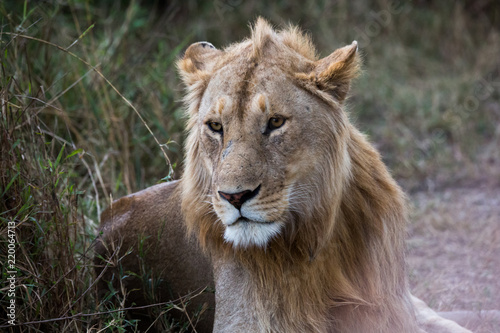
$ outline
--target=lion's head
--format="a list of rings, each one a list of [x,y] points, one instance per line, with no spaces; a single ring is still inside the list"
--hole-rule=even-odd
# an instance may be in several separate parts
[[[350,162],[345,141],[348,121],[342,107],[351,79],[357,74],[359,66],[356,43],[337,50],[328,57],[318,60],[309,38],[293,28],[276,33],[262,18],[254,26],[251,39],[219,51],[207,42],[193,44],[187,50],[183,59],[179,61],[179,68],[189,91],[186,98],[190,118],[188,128],[185,198],[184,206],[188,222],[201,223],[200,218],[190,219],[189,214],[207,215],[213,218],[200,231],[216,230],[223,235],[223,239],[236,247],[265,247],[274,237],[296,237],[301,223],[311,223],[329,214],[343,182],[349,177]],[[317,224],[308,228],[320,228],[320,234],[327,235],[331,228]],[[317,186],[322,183],[334,186]]]
[[[322,331],[320,327],[328,322],[326,310],[347,304],[364,306],[378,304],[372,318],[360,321],[364,323],[379,321],[375,317],[405,321],[410,319],[405,278],[404,267],[404,231],[406,219],[404,197],[385,167],[376,151],[351,124],[343,108],[350,82],[359,72],[359,57],[356,43],[339,49],[319,60],[309,38],[294,27],[277,32],[260,18],[253,28],[251,38],[220,51],[205,41],[191,45],[178,65],[188,91],[185,99],[189,114],[186,167],[182,180],[182,209],[188,230],[197,235],[202,246],[220,263],[235,259],[254,280],[239,283],[246,286],[256,308],[260,308],[259,322],[270,327],[270,315],[283,318],[276,323],[283,326],[282,331]],[[347,320],[341,331],[359,331],[358,320]],[[221,297],[221,302],[231,309],[233,299]],[[220,282],[219,294],[224,292],[224,282]],[[281,300],[278,306],[272,307],[274,300]],[[339,313],[336,318],[346,317]]]
[[[277,33],[263,20],[259,19],[253,29],[251,38],[222,50],[215,49],[210,43],[202,42],[191,45],[177,65],[188,88],[186,99],[189,111],[186,170],[184,178],[184,212],[191,227],[202,232],[202,244],[205,237],[219,237],[237,248],[265,247],[275,238],[296,238],[302,228],[301,223],[310,223],[306,230],[316,229],[313,234],[326,236],[331,233],[332,226],[314,222],[331,213],[335,198],[339,198],[343,183],[349,178],[350,164],[346,141],[349,122],[342,108],[351,80],[358,72],[359,62],[356,43],[337,50],[326,58],[318,60],[310,39],[294,27]]]

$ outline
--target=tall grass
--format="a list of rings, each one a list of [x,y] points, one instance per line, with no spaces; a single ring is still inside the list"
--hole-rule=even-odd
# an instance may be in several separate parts
[[[89,2],[73,2],[64,6],[55,4],[32,4],[27,2],[1,4],[0,10],[2,14],[1,111],[1,188],[0,242],[2,263],[8,263],[9,223],[15,223],[15,259],[14,270],[2,264],[2,288],[7,285],[7,278],[15,271],[15,298],[4,292],[0,299],[2,324],[6,327],[11,299],[15,299],[15,326],[0,328],[10,331],[76,332],[80,331],[121,330],[137,326],[137,320],[125,318],[124,308],[127,291],[113,290],[103,299],[98,299],[93,264],[93,245],[98,233],[99,214],[115,195],[123,195],[172,175],[169,164],[161,156],[161,148],[169,148],[173,159],[179,154],[179,146],[168,141],[181,137],[182,122],[179,110],[176,116],[164,118],[162,112],[167,110],[174,114],[179,108],[170,89],[174,84],[162,85],[167,80],[157,70],[171,66],[183,44],[164,48],[157,56],[166,59],[155,70],[152,65],[144,69],[150,72],[138,86],[131,84],[135,71],[125,72],[122,67],[135,68],[126,57],[110,60],[121,46],[121,38],[141,27],[136,18],[143,16],[144,10],[135,2],[120,11],[107,27],[111,30],[93,33],[93,22],[86,25],[87,18],[101,11]],[[184,324],[172,323],[165,314],[176,305],[172,303],[150,310],[159,317],[156,326],[164,329]],[[159,178],[147,181],[143,165],[152,169],[161,169]],[[159,147],[149,132],[148,127],[152,128],[165,147]],[[124,95],[130,96],[142,109],[135,109],[128,104]],[[141,122],[137,112],[149,120],[147,124]],[[146,65],[133,58],[137,67]],[[159,88],[152,94],[148,93],[155,85]],[[150,52],[143,48],[144,58]]]
[[[495,1],[458,1],[451,4],[415,1],[393,9],[388,1],[323,1],[255,2],[234,0],[157,2],[153,1],[106,1],[74,0],[52,2],[8,1],[0,3],[0,55],[1,59],[0,90],[1,131],[0,162],[0,255],[2,270],[0,305],[0,326],[4,324],[9,298],[6,292],[8,236],[8,222],[15,222],[16,242],[16,322],[22,325],[8,329],[13,332],[69,332],[115,330],[134,327],[137,323],[120,312],[126,292],[114,290],[99,303],[96,293],[92,256],[93,243],[98,234],[99,215],[112,199],[181,174],[184,119],[180,99],[182,94],[174,67],[175,60],[192,41],[207,40],[220,47],[249,35],[247,24],[261,14],[277,25],[297,23],[312,35],[321,55],[325,56],[339,46],[358,40],[364,55],[365,73],[356,83],[348,107],[352,118],[375,142],[398,180],[409,190],[422,188],[480,174],[485,167],[499,164],[500,129],[500,74],[498,56],[500,52],[500,10]],[[160,315],[162,328],[184,323],[171,323],[165,313],[175,305],[151,309],[153,316]],[[173,175],[161,151],[165,148],[174,169]],[[135,111],[140,113],[162,147],[158,144]],[[132,109],[123,98],[129,99],[137,110]]]

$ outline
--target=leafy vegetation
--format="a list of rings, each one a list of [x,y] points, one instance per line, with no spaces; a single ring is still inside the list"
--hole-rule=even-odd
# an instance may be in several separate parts
[[[416,2],[358,1],[258,2],[237,0],[189,1],[72,1],[3,1],[0,5],[0,50],[1,64],[0,87],[0,259],[2,263],[2,292],[0,298],[0,326],[5,324],[10,300],[5,282],[10,273],[8,265],[9,222],[15,222],[16,244],[16,322],[22,325],[3,329],[13,332],[40,332],[121,331],[138,323],[124,315],[122,293],[114,291],[99,302],[96,292],[92,248],[98,233],[99,215],[111,200],[161,181],[179,177],[182,172],[183,112],[181,103],[182,91],[175,71],[175,61],[190,43],[207,39],[219,48],[248,35],[248,24],[261,14],[277,25],[298,24],[312,35],[322,57],[356,38],[364,55],[365,73],[356,83],[348,107],[353,119],[375,142],[397,178],[408,191],[477,176],[500,161],[500,70],[498,59],[500,52],[500,9],[495,1]],[[179,305],[168,304],[153,311],[161,317],[161,327],[184,325],[168,320],[168,310]]]

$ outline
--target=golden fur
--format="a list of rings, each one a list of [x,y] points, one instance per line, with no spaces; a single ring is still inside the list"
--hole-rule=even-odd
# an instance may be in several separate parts
[[[215,331],[310,332],[420,332],[407,284],[404,255],[404,241],[407,218],[404,195],[388,172],[379,155],[362,134],[351,125],[342,107],[351,81],[359,71],[359,57],[356,43],[338,50],[323,59],[318,59],[310,38],[293,27],[276,33],[265,20],[259,19],[253,28],[251,38],[220,51],[205,43],[192,44],[177,65],[187,87],[186,102],[189,118],[185,174],[182,178],[182,209],[189,233],[195,234],[214,261],[217,299]],[[225,230],[232,227],[234,209],[216,194],[223,189],[238,191],[260,189],[248,211],[281,228],[254,241],[245,235],[240,246]],[[260,124],[277,114],[286,116],[286,125],[270,134],[261,129]],[[206,125],[214,120],[224,128],[223,134],[211,132]],[[255,231],[265,224],[236,220],[235,224],[252,225]]]

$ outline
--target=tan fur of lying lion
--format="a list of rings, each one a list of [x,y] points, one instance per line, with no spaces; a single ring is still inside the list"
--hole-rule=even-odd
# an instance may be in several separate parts
[[[156,186],[119,200],[103,215],[104,235],[98,252],[105,255],[111,238],[123,240],[122,248],[133,247],[138,234],[150,235],[146,242],[151,249],[146,257],[149,264],[172,288],[170,298],[212,284],[212,264],[216,290],[215,332],[469,332],[453,322],[440,317],[409,293],[405,269],[404,242],[407,217],[404,195],[388,172],[378,153],[366,139],[350,122],[343,106],[351,80],[359,73],[359,58],[356,42],[319,60],[310,39],[294,27],[276,33],[265,20],[258,19],[249,39],[220,51],[207,42],[192,44],[178,64],[187,92],[185,100],[189,117],[185,174],[180,181]],[[198,332],[210,330],[211,314],[198,328]],[[212,260],[210,264],[203,255],[196,242]],[[133,268],[136,263],[132,260],[126,266]],[[209,294],[200,302],[211,301]]]

